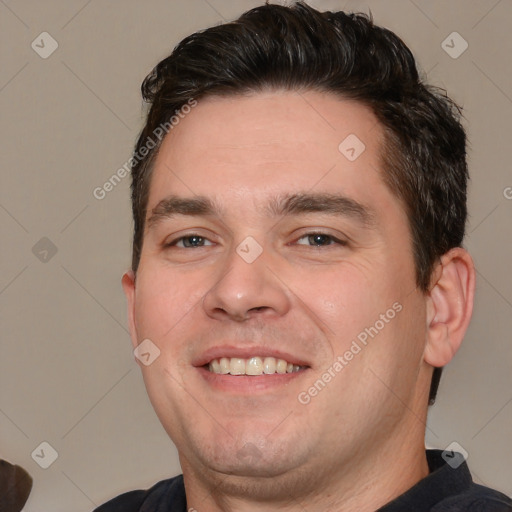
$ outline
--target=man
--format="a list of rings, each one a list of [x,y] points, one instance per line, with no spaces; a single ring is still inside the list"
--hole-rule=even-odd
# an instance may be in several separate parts
[[[455,105],[439,91],[421,83],[410,51],[396,35],[375,25],[364,15],[321,13],[301,3],[288,7],[265,5],[247,12],[238,20],[188,36],[146,79],[141,90],[151,107],[132,160],[132,201],[135,224],[132,269],[123,276],[133,345],[141,365],[148,394],[161,422],[178,449],[183,475],[157,484],[150,490],[127,493],[98,508],[97,512],[230,511],[511,511],[512,504],[505,495],[473,483],[466,463],[447,464],[438,450],[425,451],[424,440],[428,404],[434,401],[441,368],[449,362],[461,344],[472,314],[475,274],[471,258],[462,245],[466,216],[466,183],[465,134]]]

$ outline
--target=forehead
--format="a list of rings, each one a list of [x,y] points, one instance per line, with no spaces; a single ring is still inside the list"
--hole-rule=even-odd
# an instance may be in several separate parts
[[[309,191],[333,193],[342,193],[368,203],[377,200],[376,195],[387,195],[382,179],[380,151],[384,133],[372,111],[362,104],[326,93],[274,91],[243,96],[209,97],[198,101],[198,105],[175,126],[165,138],[155,161],[147,209],[148,213],[166,195],[190,196],[195,195],[214,197],[217,201],[241,206],[262,204],[271,195]],[[396,201],[388,195],[382,199]]]

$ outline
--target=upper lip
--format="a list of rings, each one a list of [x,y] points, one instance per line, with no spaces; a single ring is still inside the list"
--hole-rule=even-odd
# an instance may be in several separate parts
[[[200,367],[209,364],[212,360],[224,357],[229,358],[235,358],[248,359],[252,357],[272,357],[285,360],[289,363],[301,366],[310,366],[306,360],[284,351],[277,350],[266,346],[258,346],[254,345],[239,347],[232,345],[218,345],[210,348],[203,352],[196,358],[192,362],[193,366]]]

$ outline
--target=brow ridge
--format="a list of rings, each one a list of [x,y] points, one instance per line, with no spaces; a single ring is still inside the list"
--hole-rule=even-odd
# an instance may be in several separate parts
[[[345,195],[325,193],[291,193],[273,197],[262,207],[258,208],[259,212],[271,217],[280,217],[298,215],[310,213],[323,213],[353,218],[368,226],[372,225],[375,220],[375,215],[373,210],[367,206]],[[188,216],[209,216],[221,218],[223,211],[220,205],[213,200],[204,196],[186,197],[172,195],[163,199],[152,209],[148,221],[148,228],[162,220],[179,215]]]

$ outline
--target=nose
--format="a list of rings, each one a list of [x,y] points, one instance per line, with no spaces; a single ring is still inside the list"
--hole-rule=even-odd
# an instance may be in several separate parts
[[[203,298],[203,307],[207,315],[218,320],[228,320],[243,322],[256,317],[260,318],[285,315],[290,307],[290,297],[285,284],[280,280],[276,271],[270,267],[264,251],[256,260],[251,263],[246,262],[234,249],[223,266],[221,276]]]

